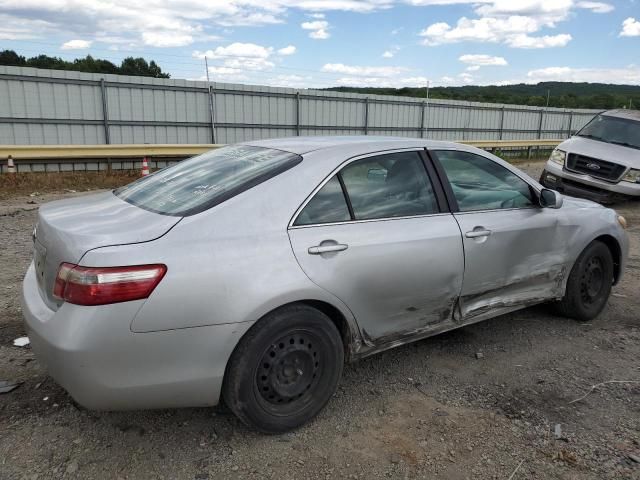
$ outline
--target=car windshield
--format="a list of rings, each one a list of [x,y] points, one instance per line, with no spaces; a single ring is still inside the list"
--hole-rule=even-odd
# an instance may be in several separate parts
[[[628,119],[604,115],[598,115],[579,131],[577,135],[583,137],[589,138],[600,141],[624,146],[633,148],[640,149],[640,122]]]
[[[213,150],[158,171],[150,175],[113,191],[116,196],[138,207],[160,214],[175,216],[186,216],[201,212],[218,204],[298,164],[303,159],[298,155],[284,151],[244,145],[236,145]]]

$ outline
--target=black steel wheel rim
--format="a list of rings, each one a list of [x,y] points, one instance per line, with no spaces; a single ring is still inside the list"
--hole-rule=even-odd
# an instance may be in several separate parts
[[[290,414],[307,401],[322,376],[324,364],[321,353],[321,341],[313,333],[306,331],[293,331],[281,337],[267,348],[262,357],[256,372],[256,386],[261,400],[264,406],[275,413]]]
[[[581,296],[584,303],[590,305],[598,301],[605,286],[605,273],[602,259],[597,256],[593,256],[587,261],[581,277]]]

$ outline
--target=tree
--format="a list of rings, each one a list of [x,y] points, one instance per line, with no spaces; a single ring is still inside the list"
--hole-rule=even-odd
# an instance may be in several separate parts
[[[20,66],[24,66],[26,64],[26,60],[24,56],[19,56],[15,51],[9,50],[4,50],[0,52],[0,65]]]
[[[127,57],[122,62],[120,68],[120,74],[128,75],[149,76],[157,78],[169,78],[168,74],[163,73],[158,65],[153,60],[149,65],[144,58],[138,57],[140,58]]]
[[[20,66],[24,66],[47,69],[68,70],[78,71],[91,73],[118,74],[140,76],[145,76],[159,78],[170,78],[169,74],[162,72],[161,68],[152,59],[149,63],[143,58],[126,57],[119,66],[107,60],[101,59],[96,59],[89,55],[84,58],[76,59],[72,61],[66,61],[61,58],[48,56],[43,54],[33,57],[27,59],[23,56],[18,55],[15,51],[9,50],[0,51],[0,65]]]

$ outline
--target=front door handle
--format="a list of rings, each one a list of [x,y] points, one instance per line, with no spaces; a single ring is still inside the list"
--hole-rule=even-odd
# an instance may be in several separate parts
[[[491,230],[485,229],[481,227],[477,227],[473,230],[465,233],[466,238],[474,238],[487,237],[492,234]]]
[[[316,255],[325,253],[338,252],[346,250],[349,246],[345,244],[326,244],[324,245],[313,246],[308,248],[308,253],[312,255]]]

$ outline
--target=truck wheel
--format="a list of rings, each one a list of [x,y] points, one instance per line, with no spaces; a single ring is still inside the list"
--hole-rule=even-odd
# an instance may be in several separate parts
[[[585,248],[576,261],[570,273],[564,298],[555,304],[556,309],[561,315],[581,321],[591,320],[601,313],[606,304],[610,294],[613,282],[613,259],[609,248],[603,243],[599,241],[594,241]]]
[[[314,418],[325,406],[335,392],[341,376],[344,360],[344,349],[340,333],[332,321],[324,313],[305,305],[292,305],[276,310],[257,322],[241,340],[231,356],[227,369],[223,386],[223,397],[228,407],[246,424],[266,433],[281,433],[297,428]]]

